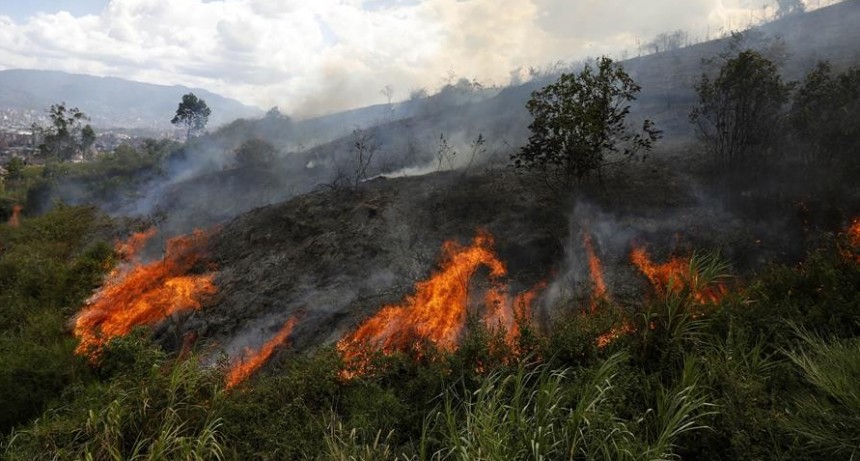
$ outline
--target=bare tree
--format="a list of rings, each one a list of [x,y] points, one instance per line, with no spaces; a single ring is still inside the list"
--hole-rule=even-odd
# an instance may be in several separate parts
[[[380,90],[380,94],[384,96],[387,102],[386,111],[386,118],[392,118],[394,110],[392,105],[392,101],[394,92],[393,85],[387,84]]]
[[[393,86],[389,84],[382,87],[384,88],[380,90],[380,94],[384,96],[386,99],[389,106],[391,105],[394,92]]]
[[[686,45],[688,38],[688,33],[680,29],[670,33],[663,33],[659,34],[650,42],[645,47],[652,49],[654,53],[658,53],[668,51],[673,51],[681,48]]]
[[[453,162],[457,154],[453,148],[449,143],[443,132],[440,134],[439,142],[437,150],[437,171],[441,171],[443,168],[443,162],[447,163],[449,170],[453,170],[454,166]]]
[[[353,144],[352,148],[354,163],[353,185],[357,188],[361,182],[367,180],[367,173],[374,155],[379,147],[372,132],[357,127],[353,132]]]

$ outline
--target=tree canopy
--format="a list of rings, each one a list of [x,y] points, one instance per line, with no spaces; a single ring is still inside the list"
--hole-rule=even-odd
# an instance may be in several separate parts
[[[566,73],[561,75],[557,81],[533,93],[526,107],[534,118],[530,126],[531,134],[528,144],[510,158],[515,168],[538,172],[553,192],[569,192],[576,183],[593,174],[599,174],[608,161],[611,154],[618,154],[618,160],[632,159],[640,152],[650,150],[661,134],[649,119],[644,121],[641,130],[634,130],[627,123],[630,105],[641,88],[620,66],[607,57],[601,57],[594,67],[587,64],[579,74]]]
[[[51,123],[49,127],[42,129],[43,141],[39,146],[40,152],[48,158],[64,161],[70,160],[78,153],[84,154],[91,148],[95,141],[96,136],[92,126],[83,123],[89,120],[88,116],[77,108],[67,108],[64,102],[62,103],[51,105],[48,113]]]
[[[757,51],[745,50],[727,61],[720,69],[717,77],[713,80],[704,74],[696,88],[701,102],[691,111],[690,118],[714,155],[728,166],[738,166],[755,157],[763,155],[778,132],[782,119],[782,109],[788,98],[791,85],[784,83],[775,64]]]
[[[277,154],[277,150],[270,142],[260,139],[255,138],[244,141],[235,151],[235,156],[237,163],[240,167],[255,168],[264,167],[272,162],[275,158]]]
[[[186,138],[189,139],[194,135],[202,131],[208,122],[208,118],[211,114],[211,110],[203,99],[200,99],[192,93],[188,93],[183,96],[179,104],[174,117],[170,122],[175,125],[185,125],[187,129]]]

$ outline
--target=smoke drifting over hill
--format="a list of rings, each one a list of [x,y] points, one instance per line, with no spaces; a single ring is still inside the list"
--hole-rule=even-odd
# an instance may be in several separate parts
[[[424,87],[432,91],[449,72],[498,84],[507,84],[511,70],[604,54],[638,54],[642,45],[659,33],[682,28],[702,41],[774,16],[775,10],[770,1],[762,8],[745,0],[673,2],[666,0],[648,2],[647,7],[633,7],[622,1],[574,3],[564,0],[519,1],[477,0],[463,2],[451,0],[347,2],[328,0],[305,4],[268,1],[216,1],[150,2],[142,0],[111,0],[102,10],[78,17],[65,13],[33,15],[22,21],[0,16],[0,66],[7,68],[38,68],[128,78],[140,81],[203,87],[260,107],[278,106],[301,118],[382,102],[379,90],[390,83],[395,90],[395,100],[404,100],[411,89]]]
[[[235,360],[249,349],[277,355],[273,341],[299,351],[335,343],[386,306],[426,312],[422,299],[452,261],[452,248],[466,248],[475,235],[491,235],[493,244],[476,245],[498,259],[484,257],[468,267],[467,289],[450,298],[465,302],[452,327],[436,335],[449,341],[465,328],[459,322],[471,306],[490,323],[509,322],[517,299],[527,293],[536,323],[548,325],[560,305],[575,300],[594,310],[602,301],[631,299],[662,285],[699,250],[718,251],[743,272],[755,271],[770,261],[797,261],[814,241],[815,232],[833,232],[856,210],[856,191],[838,181],[802,184],[791,164],[772,164],[767,171],[749,170],[761,178],[719,176],[697,140],[687,117],[697,98],[693,85],[703,73],[715,72],[701,60],[721,55],[731,46],[755,49],[781,63],[787,78],[801,78],[817,59],[830,59],[841,68],[859,62],[845,53],[846,42],[860,46],[860,34],[853,28],[860,15],[858,5],[847,3],[778,22],[739,36],[635,58],[620,63],[643,89],[632,105],[631,126],[649,117],[666,136],[646,163],[624,163],[603,171],[599,181],[585,182],[572,202],[557,202],[540,190],[540,178],[513,173],[509,157],[528,141],[530,117],[525,105],[533,91],[555,80],[559,71],[577,71],[593,63],[587,60],[536,73],[527,82],[507,87],[488,87],[466,79],[455,80],[433,95],[302,121],[273,111],[261,118],[237,120],[176,149],[128,195],[112,196],[101,205],[115,215],[134,216],[158,226],[163,240],[201,228],[214,230],[206,256],[216,267],[209,298],[176,315],[180,322],[161,326],[156,336],[176,349],[188,335],[213,341]],[[239,160],[236,150],[250,140],[271,144],[276,155],[257,162]],[[73,202],[88,199],[86,188],[69,181],[41,201],[44,206],[57,197]],[[398,350],[407,347],[390,332],[367,327],[368,337],[385,338]],[[832,24],[816,41],[809,41],[805,24]],[[161,253],[158,240],[147,249],[152,258]],[[826,168],[804,176],[807,180],[830,174]],[[697,293],[708,300],[716,291]],[[505,271],[486,268],[503,263]],[[406,326],[404,316],[391,321]]]

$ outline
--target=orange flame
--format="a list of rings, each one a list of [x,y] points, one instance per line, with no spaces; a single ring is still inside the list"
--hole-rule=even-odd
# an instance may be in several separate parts
[[[520,336],[520,325],[524,323],[530,323],[532,319],[532,304],[537,297],[547,286],[547,282],[541,282],[532,288],[515,296],[512,301],[507,292],[507,287],[500,285],[495,286],[485,293],[485,304],[486,308],[484,319],[485,325],[492,329],[503,329],[505,333],[505,341],[517,354],[517,341]]]
[[[20,224],[20,215],[23,207],[17,204],[13,206],[12,214],[8,220],[7,224],[11,227],[18,227]]]
[[[623,335],[632,334],[637,330],[635,328],[629,321],[613,327],[608,332],[601,335],[596,339],[596,344],[599,349],[602,349],[609,345]]]
[[[847,233],[849,235],[850,243],[854,246],[860,247],[860,217],[854,219],[852,223],[849,227]]]
[[[465,326],[469,301],[469,286],[472,277],[481,265],[489,268],[493,285],[484,295],[485,310],[484,321],[489,328],[504,327],[510,340],[518,336],[517,319],[528,319],[530,315],[530,304],[537,294],[539,287],[515,297],[511,302],[506,287],[498,280],[508,272],[492,248],[494,239],[487,231],[480,231],[469,246],[465,247],[451,240],[443,244],[443,256],[440,269],[427,280],[416,284],[415,294],[407,297],[401,304],[385,306],[337,343],[337,348],[346,362],[360,369],[366,368],[367,357],[363,354],[370,348],[388,354],[397,351],[421,350],[421,344],[428,341],[444,351],[452,351],[457,347]]]
[[[271,356],[274,353],[275,349],[285,343],[291,334],[296,322],[296,318],[292,317],[286,322],[275,336],[264,344],[259,350],[255,352],[249,348],[245,349],[244,353],[241,358],[235,361],[232,365],[226,376],[226,388],[232,388],[244,381],[263,365]]]
[[[847,248],[840,248],[841,255],[847,260],[852,261],[852,260],[860,264],[860,217],[854,219],[845,231]]]
[[[127,240],[119,242],[115,245],[115,250],[124,260],[129,260],[137,256],[137,255],[146,243],[157,234],[157,230],[154,226],[145,231],[132,234]]]
[[[642,247],[634,246],[630,256],[631,261],[649,280],[658,293],[663,294],[670,292],[679,293],[686,289],[693,289],[693,298],[699,303],[716,303],[724,296],[726,289],[723,284],[715,284],[707,286],[698,286],[697,279],[697,274],[691,274],[690,261],[677,257],[673,258],[662,264],[657,264],[652,261],[647,251]]]
[[[603,273],[602,263],[597,255],[593,245],[591,236],[587,232],[583,231],[583,242],[586,252],[593,289],[591,301],[591,311],[594,312],[599,301],[607,298],[607,289]]]
[[[202,261],[203,248],[208,238],[204,232],[197,230],[189,235],[169,239],[163,260],[144,264],[137,262],[126,270],[112,273],[102,288],[98,291],[74,320],[74,334],[80,340],[75,352],[96,359],[101,349],[110,339],[128,334],[135,326],[153,325],[179,312],[200,308],[200,301],[203,296],[215,294],[216,289],[213,283],[214,274],[187,275],[190,271]],[[148,231],[142,235],[136,234],[117,247],[134,253],[154,232]]]
[[[429,340],[444,350],[453,350],[465,324],[468,298],[468,286],[472,276],[481,265],[489,267],[493,278],[506,275],[506,268],[492,250],[493,237],[485,232],[480,232],[469,247],[463,247],[450,240],[443,245],[444,256],[441,270],[433,274],[430,279],[416,284],[416,294],[410,296],[400,305],[385,306],[375,315],[362,324],[358,329],[338,343],[338,347],[348,359],[355,355],[355,346],[364,343],[372,344],[384,352],[390,352],[407,349],[421,339]]]

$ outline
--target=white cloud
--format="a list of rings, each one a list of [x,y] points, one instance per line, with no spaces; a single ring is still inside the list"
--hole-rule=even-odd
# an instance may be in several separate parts
[[[514,68],[635,49],[635,40],[646,41],[660,32],[682,28],[701,35],[706,27],[744,27],[751,11],[760,16],[763,10],[750,0],[641,1],[637,0],[350,0],[169,0],[112,0],[100,15],[74,17],[67,13],[40,14],[21,24],[0,15],[0,67],[44,68],[123,77],[147,82],[199,86],[263,107],[277,105],[289,114],[310,115],[384,101],[378,90],[390,83],[395,89],[395,99],[406,97],[412,88],[436,88],[450,69],[461,76],[505,84]]]

